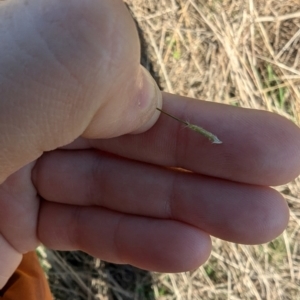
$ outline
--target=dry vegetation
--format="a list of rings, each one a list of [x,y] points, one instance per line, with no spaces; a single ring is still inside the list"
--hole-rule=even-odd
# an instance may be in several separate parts
[[[289,118],[300,126],[300,0],[128,0],[127,3],[139,26],[143,41],[143,62],[152,72],[163,90],[202,99],[275,112]],[[118,268],[112,265],[104,265],[77,253],[69,254],[63,259],[50,253],[53,267],[50,276],[52,287],[57,299],[231,299],[287,299],[296,300],[300,298],[300,178],[293,182],[277,189],[285,195],[291,209],[291,218],[288,229],[283,235],[271,243],[259,246],[246,246],[233,244],[214,239],[212,256],[204,266],[190,273],[178,274],[151,274],[128,267]],[[66,263],[71,258],[77,263],[86,266],[78,271]]]

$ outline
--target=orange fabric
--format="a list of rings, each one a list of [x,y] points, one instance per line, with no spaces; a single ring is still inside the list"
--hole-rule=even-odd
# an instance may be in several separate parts
[[[0,291],[0,299],[3,300],[53,300],[45,275],[39,263],[38,258],[35,252],[29,252],[23,256],[23,259],[20,265],[16,271],[9,280],[5,287]]]

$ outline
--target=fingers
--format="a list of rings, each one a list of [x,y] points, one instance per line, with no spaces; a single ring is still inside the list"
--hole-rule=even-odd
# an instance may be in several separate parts
[[[161,96],[155,83],[139,65],[140,54],[138,37],[133,20],[121,0],[98,1],[92,0],[49,1],[43,0],[23,1],[11,0],[0,4],[0,90],[1,94],[0,109],[0,163],[1,167],[0,182],[3,182],[8,175],[41,155],[43,151],[51,150],[69,143],[81,135],[91,138],[118,136],[126,133],[146,130],[153,125],[158,117],[155,107],[160,106]]]
[[[189,224],[209,234],[232,242],[250,244],[264,243],[278,236],[287,226],[289,215],[287,205],[280,194],[269,188],[237,183],[175,170],[157,167],[112,156],[97,151],[60,151],[45,155],[38,163],[34,171],[34,182],[39,194],[46,200],[73,205],[90,206],[96,206],[127,214],[152,218],[171,219]]]
[[[211,243],[208,235],[190,226],[175,221],[161,220],[127,215],[114,212],[97,207],[82,207],[57,204],[44,201],[41,207],[38,234],[43,244],[51,248],[62,250],[81,250],[106,261],[130,264],[144,269],[162,272],[178,272],[187,271],[195,268],[202,264],[208,258],[211,248]]]
[[[203,136],[184,127],[178,122],[165,115],[161,115],[159,121],[150,130],[143,134],[135,136],[130,135],[108,140],[89,141],[89,147],[93,147],[117,154],[128,158],[165,166],[172,166],[181,167],[202,174],[240,182],[262,185],[280,185],[290,181],[300,174],[300,129],[290,121],[278,115],[262,111],[240,108],[196,100],[168,94],[164,94],[164,110],[182,119],[201,126],[215,134],[222,140],[223,144],[219,145],[212,144]]]

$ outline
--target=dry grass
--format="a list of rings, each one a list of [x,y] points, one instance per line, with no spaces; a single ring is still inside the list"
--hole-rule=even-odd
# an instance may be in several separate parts
[[[267,110],[283,115],[300,125],[300,0],[128,0],[127,2],[143,34],[147,56],[143,61],[156,75],[163,90],[183,95],[239,106]],[[270,300],[281,299],[300,300],[300,178],[293,182],[277,189],[285,195],[291,209],[291,218],[288,229],[283,235],[271,243],[259,246],[246,246],[233,244],[214,239],[212,256],[205,265],[193,272],[181,274],[157,274],[135,275],[135,286],[129,286],[126,282],[130,270],[102,269],[89,265],[95,273],[87,288],[92,290],[94,297],[85,293],[85,298],[73,295],[70,299],[140,299],[266,299]],[[87,287],[82,279],[74,281],[82,292]],[[53,290],[60,288],[54,284]],[[109,288],[114,296],[109,296]]]

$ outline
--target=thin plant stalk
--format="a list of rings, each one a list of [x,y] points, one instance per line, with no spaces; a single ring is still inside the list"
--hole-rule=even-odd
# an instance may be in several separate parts
[[[194,131],[199,133],[208,139],[214,144],[222,144],[222,143],[217,136],[208,131],[203,128],[196,125],[192,124],[187,121],[182,120],[166,112],[161,109],[157,108],[157,110],[158,110],[164,114],[172,118],[185,125],[186,125],[186,127]]]

